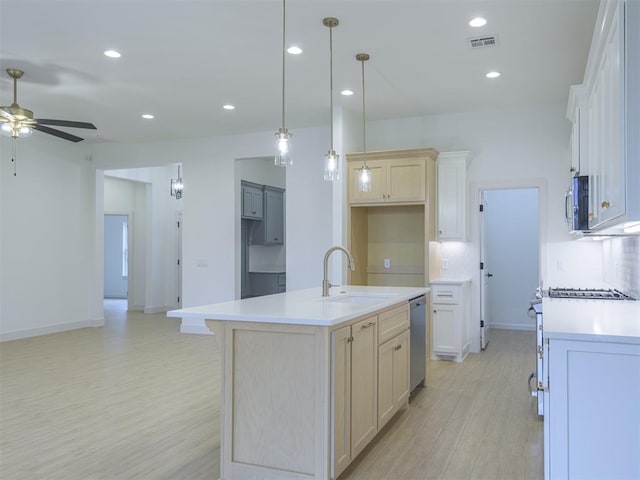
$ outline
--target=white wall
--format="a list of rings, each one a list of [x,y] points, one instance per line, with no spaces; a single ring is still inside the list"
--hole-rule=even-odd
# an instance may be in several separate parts
[[[0,339],[6,340],[103,323],[89,307],[89,292],[96,287],[92,260],[95,240],[93,209],[94,203],[94,173],[90,163],[85,160],[86,148],[37,134],[28,138],[16,140],[17,177],[13,175],[11,139],[2,137],[0,141],[1,158],[0,167],[0,221],[2,225],[0,236],[0,279]]]
[[[541,279],[546,285],[560,283],[579,274],[588,282],[601,282],[603,273],[600,260],[602,247],[594,242],[571,242],[564,222],[562,200],[570,178],[569,123],[565,118],[566,105],[561,104],[527,109],[502,109],[371,122],[367,124],[368,150],[433,147],[440,151],[469,150],[474,154],[468,170],[469,194],[468,216],[469,226],[468,242],[460,245],[441,245],[441,254],[449,255],[449,276],[472,277],[472,322],[471,329],[472,351],[479,351],[479,217],[476,210],[478,190],[482,188],[513,188],[540,187],[541,243]]]
[[[238,274],[234,252],[237,244],[235,232],[239,198],[236,194],[235,159],[268,156],[273,150],[273,131],[254,134],[191,140],[128,145],[97,145],[94,150],[94,163],[97,168],[108,169],[170,164],[177,159],[182,160],[185,189],[183,200],[184,217],[183,240],[183,306],[190,306],[235,299],[235,278]],[[332,226],[332,210],[331,185],[323,181],[322,160],[326,144],[327,130],[322,128],[294,130],[294,165],[286,170],[287,280],[289,290],[321,285],[322,276],[322,255],[331,244]]]

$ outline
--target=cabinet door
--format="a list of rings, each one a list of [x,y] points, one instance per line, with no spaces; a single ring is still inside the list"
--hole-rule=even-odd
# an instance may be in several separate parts
[[[410,370],[410,347],[409,343],[410,339],[408,330],[398,336],[393,343],[393,390],[394,402],[397,410],[407,403],[410,392],[410,384],[409,380]]]
[[[409,380],[409,364],[410,360],[409,341],[409,331],[407,330],[388,341],[379,347],[378,356],[378,429],[382,428],[408,400],[410,391]]]
[[[386,200],[392,202],[424,202],[426,189],[425,162],[423,159],[409,159],[405,160],[391,160],[387,162],[387,181]]]
[[[434,304],[434,308],[432,318],[432,349],[434,353],[451,354],[460,354],[460,334],[458,318],[458,307],[453,305]]]
[[[256,219],[261,219],[263,216],[263,192],[261,187],[250,185],[242,184],[242,217]]]
[[[351,460],[351,400],[350,396],[351,384],[351,327],[347,326],[332,333],[332,357],[331,377],[332,403],[331,407],[332,417],[331,443],[332,447],[331,453],[332,457],[331,463],[333,472],[332,477],[336,478],[349,464]]]
[[[373,438],[377,432],[377,356],[378,352],[377,345],[377,316],[372,316],[352,325],[351,380],[351,455],[354,459],[358,454]]]
[[[437,168],[437,179],[438,203],[437,210],[438,240],[465,240],[465,216],[466,186],[465,177],[466,164],[464,159],[460,161],[448,159],[444,162],[438,161]]]
[[[550,339],[548,347],[548,391],[545,395],[545,468],[549,478],[640,478],[640,462],[637,455],[640,450],[640,345],[601,342],[569,341]]]
[[[266,220],[266,236],[265,243],[268,245],[279,244],[283,244],[284,228],[284,197],[282,191],[265,188]]]
[[[376,160],[366,162],[371,171],[371,190],[368,192],[361,192],[359,188],[359,171],[363,164],[362,162],[355,162],[349,163],[349,181],[348,190],[350,203],[379,203],[385,201],[386,195],[386,166],[384,161]]]
[[[624,30],[623,21],[624,15],[622,2],[618,2],[607,37],[602,56],[589,97],[589,190],[590,216],[589,227],[594,228],[609,220],[624,214],[626,210],[625,187],[624,120],[625,115],[624,98],[624,57],[622,49]]]

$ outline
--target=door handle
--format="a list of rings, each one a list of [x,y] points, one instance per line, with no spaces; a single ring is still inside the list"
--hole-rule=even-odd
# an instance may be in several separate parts
[[[488,273],[485,275],[489,278],[492,278],[493,276],[493,274],[489,273]]]

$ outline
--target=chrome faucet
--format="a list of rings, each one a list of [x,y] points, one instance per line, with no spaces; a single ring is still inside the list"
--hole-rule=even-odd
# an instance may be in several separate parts
[[[322,296],[325,297],[329,296],[329,290],[332,285],[328,280],[328,261],[330,256],[334,251],[339,250],[343,252],[347,256],[350,270],[353,271],[355,270],[353,257],[350,251],[341,246],[333,246],[325,252],[324,261],[324,276],[322,284]]]

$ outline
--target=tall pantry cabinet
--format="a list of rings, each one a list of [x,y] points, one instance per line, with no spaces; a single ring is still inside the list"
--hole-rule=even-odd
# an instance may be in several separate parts
[[[348,273],[349,284],[354,285],[409,286],[429,286],[429,242],[435,240],[435,161],[438,155],[437,150],[430,148],[416,149],[372,152],[347,154],[348,186],[348,246],[354,257],[356,270]],[[358,172],[365,162],[372,172],[372,187],[370,192],[360,192],[358,188]]]

